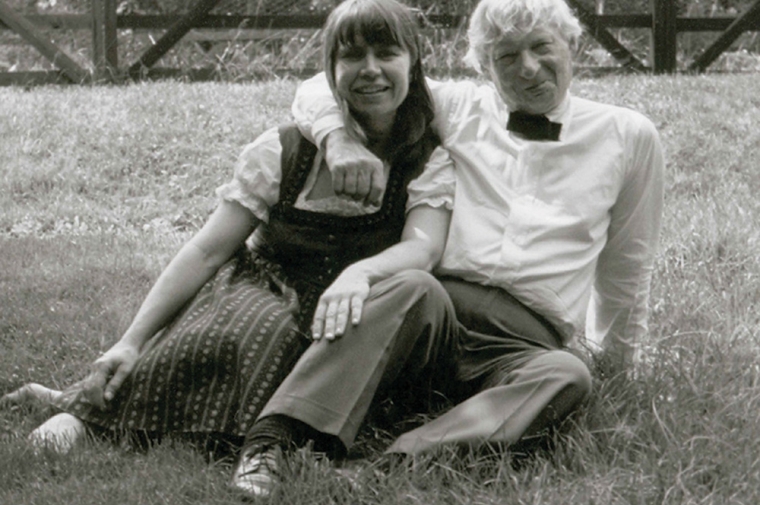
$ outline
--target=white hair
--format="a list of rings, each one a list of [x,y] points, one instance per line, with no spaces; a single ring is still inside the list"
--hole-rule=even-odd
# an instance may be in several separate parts
[[[468,29],[469,48],[464,61],[480,73],[488,66],[492,49],[497,42],[507,35],[524,34],[538,27],[551,29],[559,33],[571,47],[575,47],[577,41],[583,30],[578,20],[564,0],[481,0],[471,16]]]

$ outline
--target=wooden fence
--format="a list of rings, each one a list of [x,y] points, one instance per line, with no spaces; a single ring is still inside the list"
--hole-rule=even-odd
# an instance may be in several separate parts
[[[137,79],[181,73],[181,69],[164,69],[153,66],[192,29],[209,29],[228,30],[243,27],[254,29],[317,29],[325,22],[326,15],[253,16],[209,14],[221,0],[199,0],[182,16],[116,15],[117,0],[92,0],[90,15],[44,15],[23,17],[0,0],[0,29],[12,29],[57,67],[54,71],[0,73],[0,85],[48,83],[53,82],[117,82],[126,78]],[[589,9],[578,0],[568,0],[591,35],[627,70],[642,72],[667,73],[676,72],[677,35],[682,32],[715,31],[724,32],[689,66],[688,71],[703,72],[745,31],[760,31],[760,0],[755,1],[744,13],[736,17],[692,18],[677,16],[675,0],[651,0],[652,12],[645,14],[603,15]],[[92,31],[93,69],[82,68],[44,35],[40,27]],[[165,30],[162,36],[135,61],[124,67],[119,65],[117,51],[119,29],[144,30]],[[609,32],[615,28],[644,28],[652,31],[652,67],[647,67]],[[426,21],[433,26],[444,28],[457,28],[467,21],[464,15],[430,15]],[[188,74],[193,79],[206,79],[213,76],[213,69],[201,69]]]

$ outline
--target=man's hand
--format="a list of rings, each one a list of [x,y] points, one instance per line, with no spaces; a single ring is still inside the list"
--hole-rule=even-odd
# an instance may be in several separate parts
[[[90,374],[83,382],[83,390],[84,398],[90,403],[102,409],[106,409],[106,402],[111,400],[125,379],[133,369],[139,355],[138,350],[130,345],[117,343],[92,364]]]
[[[357,325],[361,320],[363,305],[370,291],[370,283],[366,276],[348,267],[325,291],[320,298],[314,316],[312,327],[312,336],[316,341],[323,337],[328,340],[332,340],[343,335],[350,317],[351,325]]]
[[[380,205],[386,186],[383,162],[363,145],[348,134],[345,129],[341,128],[330,133],[325,140],[325,159],[332,176],[333,188],[336,195],[346,195],[358,201],[363,200],[369,204]]]

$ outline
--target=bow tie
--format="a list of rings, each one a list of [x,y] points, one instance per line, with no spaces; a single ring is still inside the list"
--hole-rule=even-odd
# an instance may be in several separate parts
[[[536,115],[530,114],[520,111],[514,111],[510,113],[507,125],[507,129],[520,134],[529,140],[551,140],[558,141],[562,125],[558,123],[551,122],[545,115]]]

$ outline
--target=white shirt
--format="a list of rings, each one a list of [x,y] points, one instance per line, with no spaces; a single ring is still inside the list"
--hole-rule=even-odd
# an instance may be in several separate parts
[[[649,290],[662,213],[664,163],[659,137],[652,122],[635,111],[568,96],[558,108],[547,115],[552,121],[563,123],[559,141],[529,141],[504,129],[510,113],[492,86],[465,82],[429,82],[436,106],[436,127],[456,167],[456,197],[449,237],[438,271],[482,284],[501,287],[544,316],[559,330],[566,344],[585,333],[586,339],[629,358],[646,332]],[[341,123],[323,77],[319,76],[304,83],[297,94],[293,112],[302,129],[311,128],[318,142]]]

